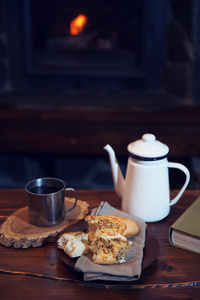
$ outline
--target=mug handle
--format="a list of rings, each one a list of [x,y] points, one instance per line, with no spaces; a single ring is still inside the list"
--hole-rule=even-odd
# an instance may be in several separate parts
[[[73,206],[73,207],[72,207],[67,210],[65,210],[65,213],[70,211],[74,208],[75,208],[75,207],[77,203],[77,191],[75,189],[71,188],[66,188],[65,191],[68,190],[70,190],[74,192],[75,194],[75,202]]]
[[[179,192],[176,197],[171,200],[169,204],[171,206],[178,202],[178,201],[185,190],[189,182],[190,178],[190,173],[188,169],[183,165],[179,163],[168,162],[168,167],[170,168],[174,168],[179,169],[183,172],[185,173],[186,177],[185,183],[184,184]]]

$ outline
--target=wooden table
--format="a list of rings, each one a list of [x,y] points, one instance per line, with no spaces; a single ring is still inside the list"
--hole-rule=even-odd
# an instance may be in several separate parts
[[[54,243],[38,248],[18,249],[5,247],[0,244],[0,295],[1,299],[87,299],[187,299],[200,299],[200,255],[171,246],[168,239],[168,235],[169,227],[200,194],[200,191],[186,191],[179,202],[171,208],[170,214],[165,220],[155,223],[148,223],[147,227],[158,240],[160,245],[160,252],[157,258],[150,266],[143,270],[141,277],[138,281],[127,283],[121,282],[118,284],[98,284],[91,282],[83,282],[81,273],[77,273],[64,264],[57,255]],[[26,206],[26,195],[24,190],[0,190],[0,221],[1,225],[5,221],[7,217],[20,208]],[[96,207],[102,200],[106,201],[111,205],[120,208],[120,200],[113,191],[78,190],[79,199],[89,202],[91,208]],[[172,197],[177,191],[171,191]]]

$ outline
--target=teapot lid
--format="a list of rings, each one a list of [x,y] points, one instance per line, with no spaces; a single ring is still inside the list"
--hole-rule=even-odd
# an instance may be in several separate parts
[[[127,148],[129,156],[140,160],[151,161],[160,160],[165,158],[168,156],[169,150],[168,146],[156,140],[156,139],[155,135],[147,133],[148,134],[144,134],[140,140],[130,143]]]

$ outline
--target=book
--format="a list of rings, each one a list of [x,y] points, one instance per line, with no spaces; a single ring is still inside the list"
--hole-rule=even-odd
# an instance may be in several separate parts
[[[171,245],[190,251],[200,254],[200,197],[198,197],[186,211],[170,226],[169,233],[169,240],[171,244]]]

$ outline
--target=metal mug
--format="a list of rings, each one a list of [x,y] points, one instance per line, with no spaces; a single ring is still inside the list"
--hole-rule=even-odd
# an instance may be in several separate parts
[[[44,227],[57,225],[63,221],[65,217],[65,213],[71,210],[76,207],[77,201],[77,193],[75,189],[71,188],[66,188],[65,183],[61,180],[57,178],[46,177],[44,178],[39,178],[31,181],[26,184],[25,189],[28,195],[28,203],[29,219],[30,223],[36,226]],[[65,196],[65,192],[70,190],[75,193],[75,201],[73,206],[67,210],[65,210],[65,204],[64,200]]]

